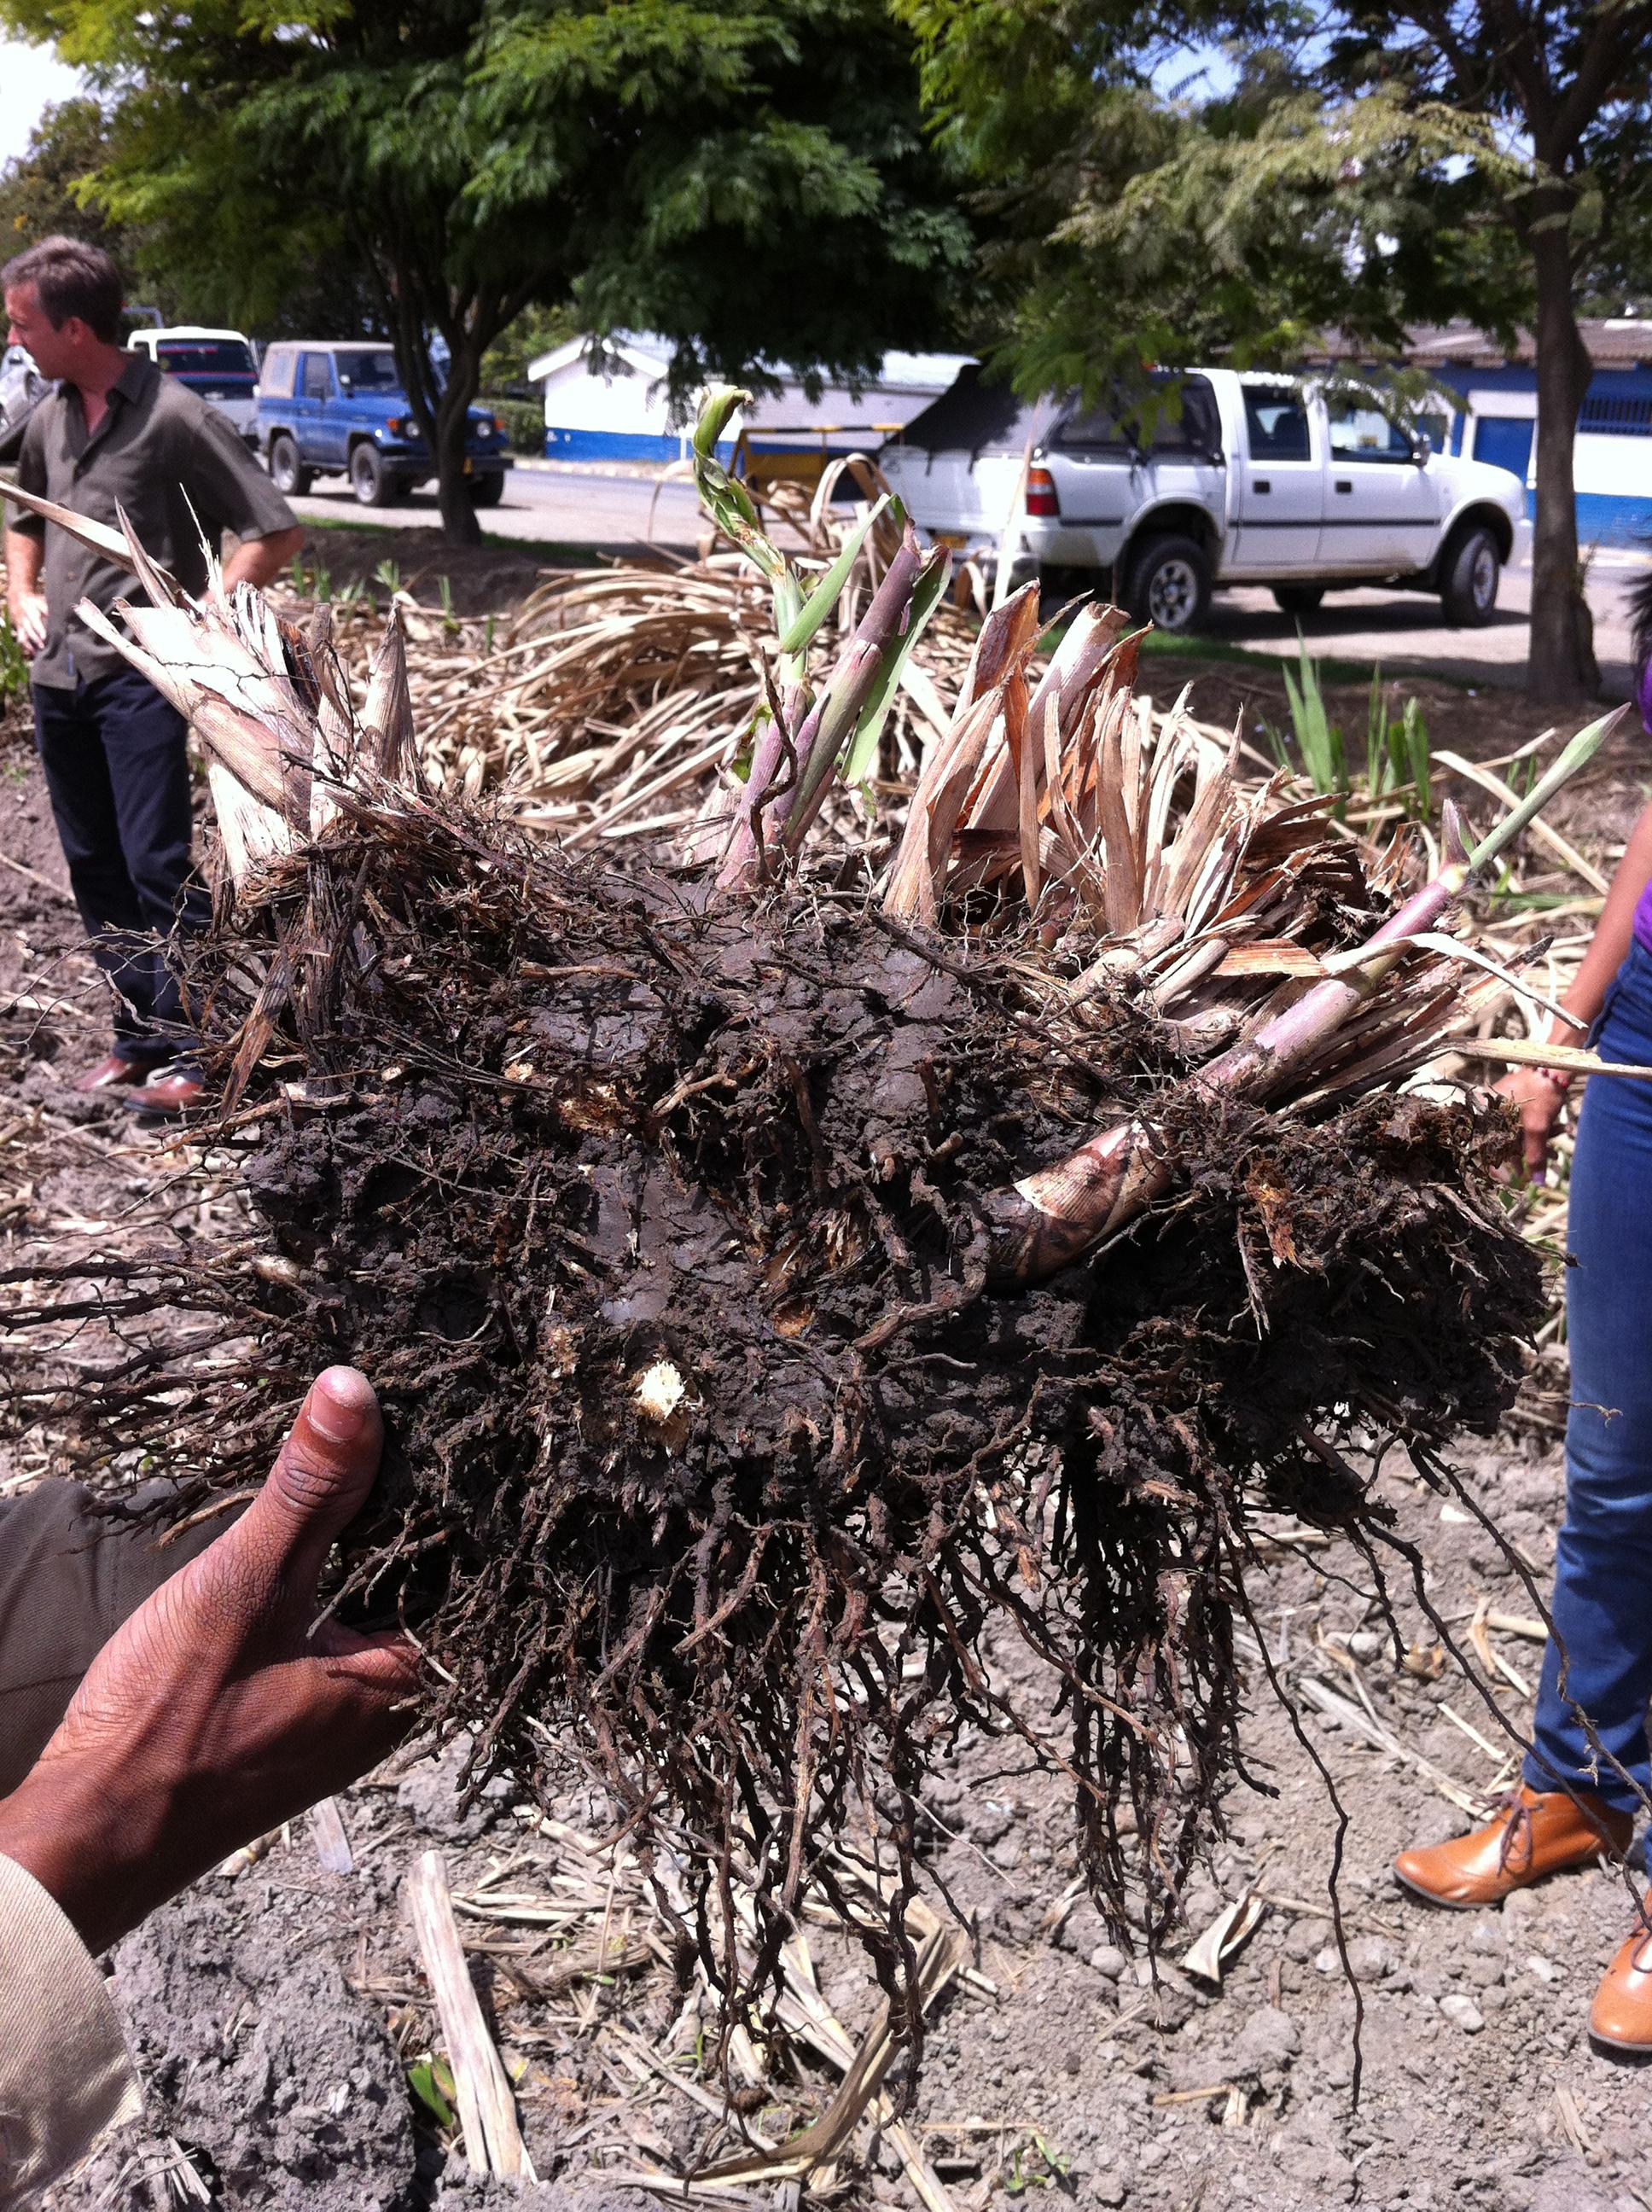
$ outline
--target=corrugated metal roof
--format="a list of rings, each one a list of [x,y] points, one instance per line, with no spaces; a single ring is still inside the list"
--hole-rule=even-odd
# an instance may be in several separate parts
[[[1441,325],[1413,325],[1408,331],[1404,359],[1410,364],[1424,368],[1461,367],[1487,368],[1534,363],[1535,344],[1531,331],[1521,331],[1512,351],[1493,336],[1465,321]],[[1595,368],[1625,369],[1652,365],[1652,316],[1580,319],[1578,329]],[[1339,337],[1327,337],[1317,358],[1326,361],[1369,360],[1369,349],[1351,345]]]

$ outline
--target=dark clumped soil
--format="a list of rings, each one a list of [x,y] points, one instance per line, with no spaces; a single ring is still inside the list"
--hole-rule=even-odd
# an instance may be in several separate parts
[[[902,1923],[922,1783],[967,1726],[1019,1743],[1067,1776],[1087,1879],[1122,1934],[1121,1816],[1153,1843],[1155,1926],[1166,1914],[1235,1754],[1234,1623],[1252,1516],[1272,1507],[1382,1541],[1383,1517],[1339,1445],[1356,1431],[1402,1437],[1430,1457],[1454,1430],[1492,1426],[1518,1380],[1514,1347],[1542,1312],[1537,1263],[1488,1195],[1505,1133],[1467,1105],[1372,1097],[1303,1121],[1220,1102],[1166,1103],[1159,1121],[1182,1200],[1118,1253],[1009,1297],[985,1291],[986,1200],[1106,1119],[1163,1095],[1177,1066],[1168,1037],[1123,1001],[1090,1000],[1082,1032],[1041,1011],[1006,957],[889,929],[855,894],[779,895],[738,911],[700,912],[670,882],[573,866],[477,811],[389,796],[289,865],[252,936],[222,931],[195,979],[252,1204],[274,1246],[168,1285],[252,1345],[246,1358],[145,1365],[80,1397],[70,1420],[127,1448],[159,1425],[171,1455],[235,1487],[268,1464],[292,1400],[328,1360],[355,1359],[380,1389],[392,1439],[378,1504],[353,1536],[339,1605],[412,1626],[433,1662],[434,1717],[475,1731],[471,1776],[536,1771],[543,1729],[568,1731],[646,1842],[665,1809],[694,1839],[677,1941],[721,1987],[748,1991],[773,1974],[791,1915],[811,1887],[841,1901],[834,1853],[847,1829],[872,1837],[901,1872],[885,1915],[863,1927],[885,1985],[910,1999],[913,1957]],[[1061,1697],[1039,1712],[983,1656],[999,1622],[1054,1671]],[[741,1954],[719,1896],[738,1864],[754,1895],[755,1950]]]
[[[1369,1562],[1346,1546],[1311,1549],[1266,1513],[1232,1570],[1234,1682],[1246,1759],[1216,1791],[1224,1831],[1181,1885],[1192,1930],[1252,1891],[1263,1914],[1214,1986],[1186,1970],[1172,1938],[1151,1982],[1141,1942],[1161,1890],[1155,1838],[1120,1808],[1127,1951],[1087,1898],[1070,1782],[999,1727],[965,1722],[914,1793],[920,1893],[965,1914],[971,1971],[930,2018],[925,2069],[908,2121],[958,2212],[1040,2197],[1142,2212],[1231,2203],[1291,2212],[1352,2204],[1381,2212],[1635,2212],[1645,2204],[1645,2075],[1589,2048],[1584,2024],[1592,1987],[1633,1921],[1619,1870],[1565,1876],[1481,1915],[1431,1912],[1392,1883],[1394,1851],[1458,1830],[1512,1778],[1540,1653],[1532,1641],[1494,1633],[1499,1672],[1485,1676],[1464,1638],[1486,1606],[1530,1617],[1550,1568],[1564,1484],[1552,1423],[1540,1414],[1470,1455],[1455,1498],[1394,1454],[1361,1480],[1425,1571],[1420,1596],[1403,1572],[1385,1597]],[[507,2204],[576,2212],[655,2201],[606,2177],[646,2166],[682,2172],[739,2147],[743,2120],[720,2100],[711,2006],[684,2002],[666,1942],[648,1972],[559,1984],[559,1962],[610,1923],[630,1927],[641,1891],[603,1874],[584,1922],[558,1923],[574,1860],[568,1830],[628,1847],[625,1804],[570,1779],[567,1755],[464,1796],[465,1736],[440,1756],[409,1754],[340,1801],[353,1870],[325,1872],[301,1821],[252,1863],[206,1879],[119,1947],[112,1981],[145,2087],[146,2112],[48,2197],[50,2212],[203,2204],[297,2212],[463,2212]],[[180,1203],[179,1154],[165,1133],[76,1118],[67,1079],[102,1046],[104,1012],[77,939],[42,793],[22,753],[0,848],[38,878],[0,869],[7,1118],[6,1250],[70,1232],[130,1252],[135,1213]],[[481,2179],[412,2083],[442,2037],[398,1891],[416,1857],[440,1849],[456,1893],[513,1895],[539,1921],[459,1917],[471,1972],[509,2072],[538,2185]],[[295,1292],[266,1228],[269,1431],[280,1426],[329,1345],[305,1269]],[[1313,1277],[1273,1336],[1238,1326],[1251,1286],[1210,1273],[1206,1331],[1217,1346],[1285,1370],[1345,1286]],[[811,2176],[804,2197],[859,2208],[920,2203],[889,2137],[866,2120],[831,2173]],[[984,1624],[977,1655],[1000,1695],[1053,1726],[1065,1689],[1011,1620]],[[824,2109],[838,2074],[793,2049],[748,2118],[778,2139]],[[853,2034],[872,2017],[878,1984],[847,1937],[809,1921],[823,1998]],[[442,1151],[413,1149],[421,1235],[467,1234]],[[403,1355],[401,1431],[415,1363],[452,1356],[438,1329],[399,1346],[345,1309],[369,1358]],[[1349,1820],[1339,1842],[1344,1928],[1364,2009],[1358,2047],[1327,1890],[1339,1834],[1327,1774]],[[1231,1253],[1233,1193],[1182,1217],[1188,1237]],[[252,1158],[319,1126],[295,1107],[242,1133]],[[1157,1381],[1167,1427],[1211,1370]],[[449,1142],[484,1118],[470,1086],[453,1085]],[[1135,1246],[1113,1259],[1114,1296],[1145,1260]],[[378,1113],[381,1136],[404,1149],[389,1085]],[[173,1457],[140,1403],[131,1429]],[[525,1265],[519,1245],[485,1271],[489,1282]],[[54,1466],[83,1466],[72,1437],[53,1447]],[[952,1357],[944,1322],[918,1348]],[[1270,1300],[1283,1294],[1270,1257],[1259,1279]],[[225,1266],[238,1314],[247,1285]]]

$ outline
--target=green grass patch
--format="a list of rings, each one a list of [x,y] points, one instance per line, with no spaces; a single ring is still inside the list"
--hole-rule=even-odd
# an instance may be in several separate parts
[[[1200,636],[1181,634],[1171,636],[1154,630],[1143,641],[1142,657],[1237,665],[1278,677],[1286,664],[1285,657]],[[1370,686],[1376,663],[1324,659],[1317,664],[1324,682]]]

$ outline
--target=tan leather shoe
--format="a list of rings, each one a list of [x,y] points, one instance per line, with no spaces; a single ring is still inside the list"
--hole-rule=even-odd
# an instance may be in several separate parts
[[[142,1085],[149,1079],[153,1062],[112,1052],[82,1073],[76,1080],[74,1088],[81,1093],[90,1093],[110,1088]]]
[[[1639,1928],[1620,1948],[1600,1984],[1590,2009],[1589,2033],[1595,2040],[1613,2048],[1635,2052],[1652,2052],[1652,1927]]]
[[[1552,1874],[1606,1856],[1622,1856],[1634,1828],[1631,1814],[1613,1810],[1591,1793],[1536,1793],[1522,1784],[1489,1825],[1455,1840],[1400,1854],[1394,1864],[1394,1874],[1407,1887],[1432,1902],[1455,1909],[1472,1910],[1496,1901]]]
[[[201,1105],[205,1095],[203,1079],[193,1069],[179,1064],[152,1075],[141,1086],[126,1092],[122,1102],[139,1116],[177,1116]]]

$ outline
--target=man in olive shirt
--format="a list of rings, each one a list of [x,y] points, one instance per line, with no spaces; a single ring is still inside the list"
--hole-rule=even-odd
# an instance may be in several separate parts
[[[82,598],[104,609],[143,596],[131,574],[36,517],[9,518],[5,538],[9,605],[14,629],[30,662],[37,742],[76,904],[114,994],[113,1049],[80,1079],[81,1089],[131,1086],[131,1103],[142,1112],[181,1112],[201,1097],[177,985],[154,940],[205,921],[205,895],[192,872],[190,789],[184,720],[118,653],[88,630],[75,611]],[[224,568],[226,584],[270,582],[301,548],[302,530],[226,419],[145,358],[116,344],[123,289],[115,264],[98,247],[52,237],[0,270],[10,334],[58,386],[32,416],[19,458],[17,483],[85,517],[117,527],[123,512],[146,550],[195,595],[206,585],[207,555],[228,527],[242,542]]]

